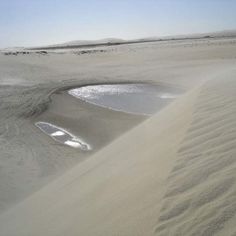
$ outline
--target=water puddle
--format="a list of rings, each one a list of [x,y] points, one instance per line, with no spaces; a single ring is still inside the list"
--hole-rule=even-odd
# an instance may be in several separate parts
[[[117,137],[142,121],[149,116],[154,114],[163,108],[181,94],[184,92],[171,86],[162,84],[156,85],[145,83],[138,83],[118,84],[113,84],[88,85],[71,89],[51,96],[52,104],[46,114],[41,115],[40,119],[35,124],[39,129],[49,136],[55,141],[73,148],[77,148],[86,151],[92,150],[95,151],[107,144]],[[98,109],[99,106],[107,109]],[[57,119],[57,125],[54,123]],[[88,104],[93,104],[92,106]]]
[[[85,142],[80,138],[74,135],[68,131],[62,128],[57,126],[50,123],[44,122],[36,122],[35,125],[41,130],[52,138],[56,141],[74,148],[79,148],[82,150],[86,151],[91,150],[91,146]]]
[[[113,84],[91,85],[75,88],[67,91],[72,96],[95,105],[107,108],[118,111],[135,114],[146,115],[150,115],[154,114],[163,107],[173,100],[183,92],[180,90],[169,86],[161,85],[155,85],[151,84],[139,83],[134,84],[130,83],[131,84]]]

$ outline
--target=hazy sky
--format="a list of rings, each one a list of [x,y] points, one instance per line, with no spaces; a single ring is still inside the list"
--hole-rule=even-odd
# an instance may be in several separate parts
[[[0,0],[0,47],[15,46],[28,46],[50,44],[73,40],[88,39],[97,39],[111,37],[122,38],[126,39],[153,36],[181,34],[222,30],[227,29],[236,29],[236,0]]]

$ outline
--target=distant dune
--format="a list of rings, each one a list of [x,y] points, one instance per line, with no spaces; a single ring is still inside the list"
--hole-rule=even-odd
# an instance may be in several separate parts
[[[115,38],[109,38],[98,40],[77,40],[59,44],[45,46],[41,46],[30,48],[33,49],[41,50],[54,49],[77,48],[103,46],[127,44],[149,42],[175,40],[199,39],[204,38],[221,38],[236,37],[236,30],[225,30],[227,31],[222,31],[216,32],[206,33],[186,35],[178,35],[159,37],[150,37],[137,39],[127,40]]]
[[[107,39],[95,40],[82,40],[72,41],[60,44],[55,45],[55,46],[59,45],[57,46],[63,46],[63,45],[67,46],[72,45],[82,45],[80,46],[84,45],[105,44],[112,44],[125,42],[125,40],[116,38],[105,38]]]
[[[161,113],[148,120],[86,161],[80,164],[71,171],[18,206],[0,217],[1,232],[6,236],[45,235],[118,235],[189,235],[231,235],[226,232],[236,232],[235,222],[236,212],[235,200],[236,180],[235,174],[236,162],[235,156],[236,152],[235,145],[236,136],[235,123],[236,106],[235,97],[236,84],[234,79],[235,71],[232,73],[227,73],[218,79],[209,82],[172,104]]]

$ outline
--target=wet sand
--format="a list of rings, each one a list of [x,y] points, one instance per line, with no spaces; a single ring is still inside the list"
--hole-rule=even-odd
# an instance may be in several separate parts
[[[215,40],[191,40],[183,42],[165,42],[117,46],[111,47],[104,53],[78,55],[71,51],[41,55],[35,54],[12,56],[0,55],[0,94],[1,98],[0,135],[1,140],[0,205],[0,231],[4,236],[47,235],[199,235],[233,235],[236,231],[234,224],[235,220],[235,134],[234,130],[235,110],[235,62],[236,40],[232,38]],[[186,92],[150,118],[109,109],[83,101],[63,92],[65,88],[70,89],[84,85],[122,82],[138,82],[163,83]],[[54,131],[68,132],[68,138],[81,137],[84,142],[91,144],[91,153],[59,143],[35,126],[35,122],[46,122],[63,129]]]

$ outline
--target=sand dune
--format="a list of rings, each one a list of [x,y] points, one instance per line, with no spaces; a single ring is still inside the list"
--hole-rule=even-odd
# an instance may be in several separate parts
[[[144,123],[85,161],[44,189],[31,197],[11,211],[8,212],[0,218],[0,228],[4,235],[14,235],[17,231],[17,235],[64,235],[68,233],[72,235],[117,235],[117,231],[121,235],[151,235],[155,227],[162,197],[166,189],[165,181],[173,166],[178,147],[191,120],[192,106],[195,100],[196,92],[178,101],[159,114]],[[10,218],[13,227],[7,224]]]
[[[129,114],[121,113],[90,105],[79,101],[75,101],[68,96],[60,94],[60,90],[56,95],[54,92],[67,86],[74,86],[74,82],[67,81],[65,84],[55,82],[47,83],[31,86],[2,85],[0,89],[1,99],[0,107],[1,113],[0,121],[1,155],[1,170],[0,174],[1,178],[0,185],[1,192],[0,197],[0,212],[4,211],[10,206],[23,199],[31,193],[37,190],[49,181],[62,173],[70,167],[81,161],[111,141],[124,132],[145,119],[143,116],[136,116]],[[64,147],[59,143],[55,143],[41,132],[35,125],[40,121],[48,121],[71,130],[77,134],[89,139],[94,149],[89,152],[84,152]]]
[[[234,221],[236,216],[235,199],[235,187],[236,183],[235,174],[235,145],[236,135],[234,126],[235,120],[235,95],[236,83],[234,79],[235,72],[208,82],[176,101],[157,115],[142,124],[66,174],[7,213],[0,218],[0,226],[4,235],[35,235],[117,235],[117,231],[121,235],[216,235],[231,235],[226,232],[236,232]]]
[[[1,84],[0,91],[1,100],[0,133],[1,144],[0,201],[0,235],[9,236],[43,235],[47,236],[108,235],[175,235],[236,235],[235,180],[235,147],[236,143],[235,122],[236,107],[235,92],[235,62],[236,40],[232,38],[215,40],[208,39],[197,41],[156,43],[119,46],[103,54],[96,53],[92,55],[75,55],[70,52],[59,54],[50,52],[46,55],[0,55]],[[183,89],[187,92],[155,115],[146,120],[114,111],[110,113],[103,108],[77,102],[67,95],[63,95],[62,88],[76,85],[123,81],[147,81],[155,83],[163,83]],[[99,147],[91,154],[83,156],[77,150],[55,144],[54,140],[46,137],[34,124],[44,120],[54,122],[62,128],[66,123],[75,132],[87,133],[89,126],[94,138],[92,141]],[[109,117],[109,122],[104,121],[104,117]],[[82,119],[75,118],[82,113]],[[99,135],[104,129],[104,137]],[[99,114],[97,119],[94,114]]]
[[[168,178],[168,185],[166,193],[163,200],[158,226],[156,230],[157,235],[216,235],[232,235],[236,232],[236,228],[234,224],[236,215],[236,209],[235,200],[236,178],[235,174],[236,162],[235,156],[236,152],[236,137],[235,122],[236,106],[235,93],[236,85],[235,72],[220,79],[206,83],[201,89],[199,96],[194,107],[192,122],[183,141],[178,151],[177,161]]]
[[[223,31],[203,33],[183,35],[167,36],[157,37],[152,37],[136,39],[131,39],[127,40],[115,38],[109,38],[98,40],[77,40],[53,45],[34,47],[33,47],[29,49],[36,50],[46,50],[59,49],[80,48],[85,48],[102,46],[106,46],[131,44],[156,42],[165,41],[187,40],[200,39],[207,39],[212,38],[210,39],[219,38],[234,38],[236,35],[236,31],[234,30],[227,30]]]

